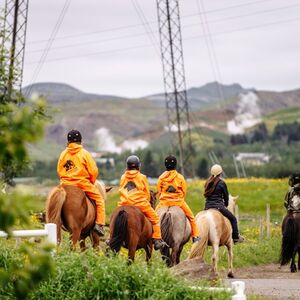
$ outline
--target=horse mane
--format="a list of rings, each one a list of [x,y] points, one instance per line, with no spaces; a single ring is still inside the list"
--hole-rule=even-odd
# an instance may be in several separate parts
[[[106,198],[106,192],[105,185],[103,181],[96,180],[95,184],[104,200],[106,200],[107,196]]]
[[[66,198],[66,192],[63,187],[60,184],[59,186],[54,188],[52,192],[49,195],[46,202],[46,223],[55,223],[59,226],[58,224],[61,224],[61,210],[64,202]]]

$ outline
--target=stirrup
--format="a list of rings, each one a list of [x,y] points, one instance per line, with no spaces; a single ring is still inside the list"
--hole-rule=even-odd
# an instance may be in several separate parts
[[[160,248],[165,248],[165,247],[169,248],[169,246],[166,242],[161,239],[155,239],[153,240],[154,244],[154,249],[157,250],[162,249]]]
[[[192,237],[192,243],[195,243],[200,241],[201,239],[201,237],[199,236],[195,236],[197,237]]]

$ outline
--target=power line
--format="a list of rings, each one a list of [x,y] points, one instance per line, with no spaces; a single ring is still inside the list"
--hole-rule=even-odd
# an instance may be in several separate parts
[[[37,66],[33,74],[30,85],[32,86],[32,85],[36,80],[45,62],[49,51],[56,35],[63,21],[67,11],[70,5],[72,0],[66,0],[62,10],[51,34],[44,51],[41,56]],[[31,89],[29,89],[28,94],[28,96],[31,92]]]
[[[94,40],[85,42],[75,43],[62,46],[52,47],[48,50],[50,51],[54,50],[70,48],[78,46],[95,44],[113,41],[120,40],[128,38],[133,38],[143,36],[146,34],[144,33],[137,33],[139,34],[134,34],[124,35],[116,37],[98,40]],[[208,24],[221,22],[227,20],[235,19],[243,17],[253,16],[253,15],[257,16],[259,14],[263,14],[272,12],[295,7],[300,6],[300,4],[295,4],[297,5],[292,5],[288,6],[280,7],[268,10],[258,11],[252,13],[234,16],[222,18],[214,20],[207,20]],[[182,27],[184,28],[188,28],[201,25],[203,24],[203,20],[201,19],[201,23],[195,23],[183,26]],[[30,51],[25,52],[27,53],[35,53],[44,51],[44,47],[43,49],[39,49]],[[200,12],[198,12],[197,16],[201,18],[204,13]],[[156,34],[159,32],[156,30],[151,32]],[[205,33],[202,35],[205,36]]]
[[[160,58],[159,48],[157,47],[158,43],[154,34],[141,8],[136,0],[131,0],[132,5],[133,5],[135,10],[143,25],[145,29],[146,33],[150,40],[159,58]]]
[[[144,26],[143,23],[139,23],[135,24],[116,27],[114,28],[104,29],[96,31],[79,33],[80,34],[68,35],[59,37],[55,37],[54,41],[55,40],[63,40],[71,38],[76,37],[91,35],[108,32],[117,31],[130,28],[134,28]],[[233,6],[225,7],[217,9],[205,11],[206,14],[214,14],[212,13],[228,10],[230,10],[234,8],[252,5],[256,4],[261,3],[272,1],[273,0],[260,0],[258,1],[249,2],[242,4],[235,5]],[[48,42],[47,38],[44,40],[39,40],[31,41],[27,42],[27,44],[31,44]],[[188,18],[198,16],[198,13],[194,14],[189,14],[181,17],[182,19],[184,18]],[[157,21],[153,21],[146,22],[149,24],[156,24]],[[242,15],[245,16],[247,15]]]
[[[76,58],[88,56],[91,56],[99,54],[106,54],[131,50],[141,48],[148,48],[152,46],[152,44],[142,44],[144,45],[132,46],[134,47],[121,48],[113,49],[105,51],[91,53],[78,55],[70,57],[71,56],[45,60],[45,63]],[[259,28],[261,28],[275,25],[287,23],[298,21],[300,20],[300,18],[295,18],[291,19],[285,20],[280,21],[263,24],[255,26],[245,27],[244,28],[227,31],[217,32],[212,34],[212,36],[217,36],[229,34],[237,32],[241,32]],[[202,38],[206,35],[196,35],[186,38],[184,38],[183,41],[193,40],[194,39]],[[32,61],[34,62],[29,62],[25,63],[26,65],[39,63],[36,61]]]

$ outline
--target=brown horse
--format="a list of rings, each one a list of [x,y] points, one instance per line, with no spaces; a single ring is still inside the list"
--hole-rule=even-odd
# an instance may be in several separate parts
[[[213,249],[212,258],[212,265],[214,274],[217,276],[217,272],[218,256],[219,246],[226,246],[228,251],[228,277],[233,278],[233,248],[232,231],[232,227],[230,221],[225,217],[216,209],[207,209],[209,210],[202,211],[196,215],[196,222],[199,229],[200,230],[201,240],[193,245],[190,252],[189,259],[196,257],[203,258],[204,253],[207,247],[207,245],[211,245]],[[228,208],[233,214],[237,197],[232,197],[230,194]]]
[[[62,228],[70,233],[71,248],[75,249],[76,244],[80,239],[80,247],[83,251],[86,247],[85,242],[86,237],[90,236],[94,248],[99,247],[99,236],[92,230],[95,224],[96,212],[94,201],[88,199],[85,193],[77,186],[67,185],[62,184],[54,188],[48,197],[46,204],[46,223],[55,223],[57,226],[57,235],[58,243],[61,243],[61,228]],[[105,188],[105,186],[102,182],[96,181],[96,185],[105,201],[106,199],[106,193],[112,188]]]
[[[291,272],[297,272],[297,268],[295,262],[295,258],[298,251],[298,270],[300,270],[300,213],[293,213],[289,212],[285,217],[282,224],[282,240],[281,251],[280,262],[281,266],[288,264],[292,259],[290,267]]]
[[[186,217],[183,211],[180,207],[176,206],[167,207],[163,206],[156,210],[160,218],[162,238],[171,248],[165,247],[160,251],[164,260],[166,261],[167,266],[172,267],[180,262],[180,256],[183,248],[185,244],[189,241],[191,234],[191,226],[189,221]]]
[[[140,209],[134,206],[122,206],[115,209],[112,214],[110,220],[110,238],[109,243],[110,249],[116,253],[120,251],[121,247],[122,246],[128,250],[128,256],[129,262],[133,262],[135,257],[136,250],[143,248],[146,253],[146,259],[147,263],[150,259],[152,254],[152,226],[151,222],[147,219]],[[154,209],[156,201],[155,195],[151,190],[151,200],[150,202],[152,207]]]

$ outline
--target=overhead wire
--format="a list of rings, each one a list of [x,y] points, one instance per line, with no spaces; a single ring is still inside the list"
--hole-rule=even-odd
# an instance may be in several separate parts
[[[259,28],[262,28],[276,25],[286,23],[295,22],[300,20],[300,18],[293,18],[291,19],[273,22],[262,24],[255,26],[251,26],[233,30],[217,32],[216,33],[212,33],[212,36],[217,36],[229,34],[237,32],[241,32]],[[88,56],[113,52],[125,51],[133,49],[144,48],[148,48],[154,45],[150,44],[142,44],[144,45],[132,46],[134,47],[121,48],[113,49],[105,51],[90,53],[86,54],[82,54],[70,57],[65,57],[50,59],[46,60],[45,63],[48,62],[58,61],[63,60],[67,60],[70,58],[75,58]],[[187,41],[204,37],[204,35],[197,35],[186,38],[183,38],[183,41]],[[30,64],[34,64],[38,63],[37,61],[33,61],[31,62],[27,62],[26,65]]]
[[[46,60],[47,56],[55,37],[58,32],[67,12],[72,0],[66,0],[62,9],[60,13],[57,21],[47,42],[47,44],[42,54],[34,72],[31,80],[30,85],[32,88],[32,85],[36,80]],[[31,88],[29,88],[27,95],[30,95],[31,91]]]
[[[143,25],[147,35],[153,46],[160,60],[160,52],[158,46],[158,42],[155,35],[154,34],[151,27],[138,2],[136,1],[138,0],[131,0],[132,5],[133,5],[135,10]]]
[[[54,40],[63,40],[71,38],[76,37],[91,35],[101,33],[117,31],[130,28],[134,28],[144,26],[142,22],[137,24],[128,25],[124,26],[120,26],[112,28],[99,30],[90,32],[84,32],[76,34],[57,37],[56,36]],[[270,1],[275,1],[273,0],[258,0],[260,1],[247,2],[247,3],[230,6],[217,9],[209,10],[204,13],[209,14],[211,14],[217,12],[228,10],[235,8],[252,5],[259,3],[269,2]],[[27,44],[43,43],[48,41],[48,39],[43,39],[45,40],[40,40],[28,41]],[[192,13],[194,14],[190,14],[182,16],[181,15],[181,19],[187,18],[194,17],[198,16],[198,13]],[[154,21],[149,21],[146,23],[151,24],[156,24],[157,21],[152,20]]]

